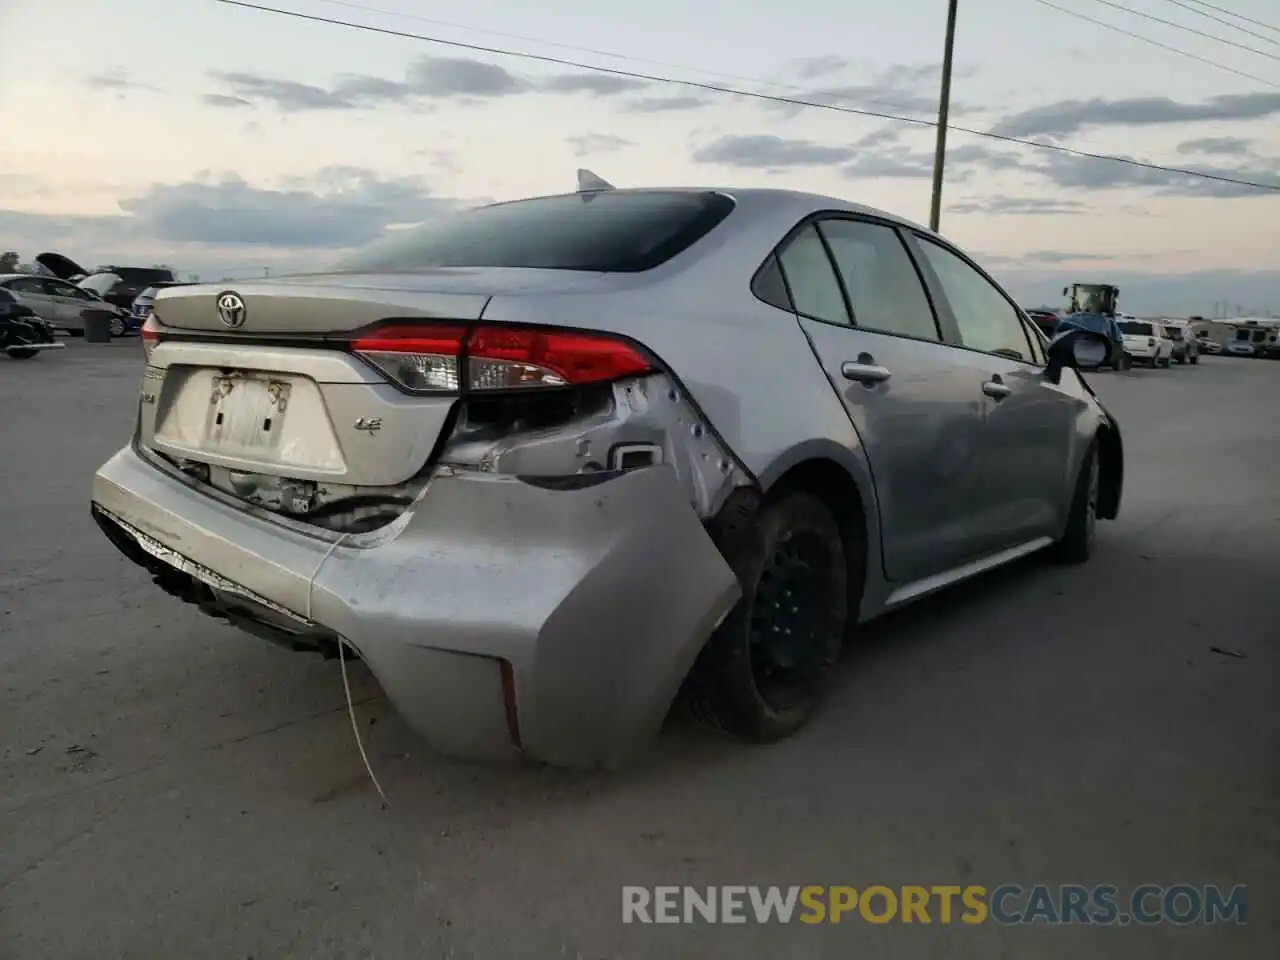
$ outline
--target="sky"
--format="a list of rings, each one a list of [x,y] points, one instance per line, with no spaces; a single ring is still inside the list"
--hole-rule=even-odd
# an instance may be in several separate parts
[[[796,0],[783,4],[661,0],[615,6],[584,0],[462,2],[458,0],[261,0],[280,9],[491,49],[477,50],[293,18],[208,0],[0,0],[0,129],[0,247],[24,256],[55,249],[82,263],[167,263],[204,279],[241,278],[322,265],[384,233],[461,206],[573,190],[576,168],[587,167],[619,186],[777,186],[841,197],[928,222],[935,132],[925,125],[783,102],[796,99],[927,121],[936,118],[947,0],[896,0],[892,5]],[[959,0],[950,122],[971,129],[1280,186],[1280,6],[1269,0],[1013,0]],[[1171,315],[1280,312],[1280,194],[990,139],[952,129],[949,135],[941,232],[976,257],[1027,306],[1058,305],[1066,282],[1115,282],[1127,312]],[[640,79],[491,52],[497,48],[666,79]],[[667,80],[766,95],[762,99]]]

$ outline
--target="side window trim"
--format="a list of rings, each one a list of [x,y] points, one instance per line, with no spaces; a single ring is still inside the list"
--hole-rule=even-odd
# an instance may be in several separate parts
[[[1021,309],[994,279],[962,252],[939,237],[926,237],[918,231],[912,230],[910,239],[913,246],[928,243],[932,243],[955,256],[967,265],[986,281],[1012,309],[1026,344],[1028,356],[1018,361],[1033,366],[1044,366],[1035,360],[1035,354]],[[965,345],[961,336],[958,323],[939,279],[928,263],[922,247],[917,247],[916,252],[919,259],[928,270],[930,276],[937,285],[939,295],[946,304],[955,338],[951,345],[959,348],[990,355],[999,355]]]

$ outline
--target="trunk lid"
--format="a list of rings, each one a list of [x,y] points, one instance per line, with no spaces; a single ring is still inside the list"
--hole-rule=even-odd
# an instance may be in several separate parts
[[[269,280],[163,288],[158,294],[154,310],[165,325],[183,330],[227,334],[232,328],[219,316],[218,301],[224,294],[233,294],[244,303],[243,323],[234,329],[237,334],[266,336],[344,334],[378,320],[393,318],[437,318],[469,321],[479,319],[491,296],[508,294],[577,292],[600,288],[608,275],[576,271],[506,268],[442,268],[407,274],[317,274]]]
[[[60,279],[70,281],[82,276],[86,275],[90,272],[79,264],[64,255],[54,252],[42,252],[35,257],[35,262]]]

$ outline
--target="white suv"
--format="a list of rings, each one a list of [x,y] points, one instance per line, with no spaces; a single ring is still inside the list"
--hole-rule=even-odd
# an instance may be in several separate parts
[[[1154,368],[1158,366],[1170,367],[1172,362],[1173,342],[1169,333],[1161,323],[1129,317],[1118,320],[1126,355],[1135,361],[1148,363]]]

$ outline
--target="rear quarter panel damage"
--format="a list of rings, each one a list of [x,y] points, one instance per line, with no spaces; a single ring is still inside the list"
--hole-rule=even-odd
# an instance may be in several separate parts
[[[522,744],[527,754],[548,762],[578,766],[612,765],[625,759],[655,735],[684,677],[710,633],[741,595],[737,580],[716,549],[669,464],[625,472],[589,486],[555,490],[509,477],[448,471],[433,480],[398,537],[373,550],[337,546],[314,578],[312,617],[351,639],[411,726],[444,752],[476,755],[476,730],[499,730],[492,701],[477,703],[474,684],[453,690],[438,681],[438,662],[405,653],[412,647],[506,660],[513,669]],[[511,749],[503,735],[486,752],[496,756]]]

